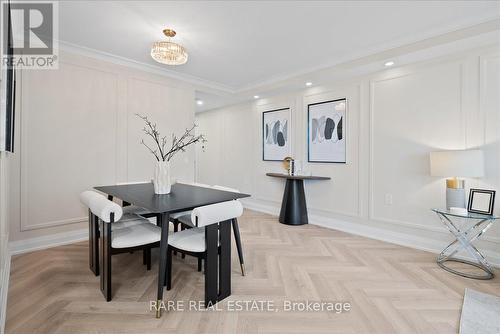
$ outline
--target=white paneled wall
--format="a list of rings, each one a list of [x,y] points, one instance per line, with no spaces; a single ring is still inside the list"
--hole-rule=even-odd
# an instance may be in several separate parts
[[[480,147],[486,151],[486,177],[479,180],[467,180],[467,186],[500,190],[500,53],[500,46],[492,47],[389,70],[329,86],[314,87],[292,95],[264,98],[253,104],[239,105],[198,114],[197,121],[206,132],[209,140],[206,152],[198,151],[198,182],[217,183],[239,188],[252,194],[252,198],[246,202],[248,207],[274,213],[278,212],[284,185],[282,181],[264,176],[266,172],[284,171],[280,162],[262,162],[261,115],[263,111],[286,107],[292,108],[293,146],[293,158],[307,161],[307,104],[346,97],[348,101],[347,122],[347,164],[306,163],[304,168],[316,175],[330,176],[333,180],[306,182],[306,189],[310,222],[433,251],[441,250],[449,240],[449,235],[430,211],[431,207],[443,207],[445,199],[445,180],[429,176],[429,152],[435,150]],[[500,264],[500,228],[498,224],[491,228],[482,244],[496,264]],[[496,213],[500,215],[500,201],[496,201]]]
[[[8,219],[8,182],[9,178],[8,169],[8,164],[11,154],[6,152],[0,152],[0,333],[4,333],[6,313],[8,288],[10,272],[10,255],[8,249],[8,236],[9,232]]]
[[[485,131],[478,131],[477,135],[478,141],[482,146],[485,151],[486,159],[486,171],[487,179],[483,180],[486,184],[490,184],[500,192],[500,92],[500,53],[493,52],[488,54],[483,54],[480,58],[480,86],[479,109],[476,114],[480,124],[479,128],[483,128]],[[499,209],[500,204],[497,204],[497,214]],[[499,238],[500,240],[500,233],[498,233]]]
[[[370,82],[371,101],[370,108],[372,121],[370,142],[371,148],[371,207],[370,218],[377,220],[401,222],[434,226],[436,222],[429,208],[441,206],[445,188],[442,181],[430,176],[428,153],[433,150],[452,149],[465,149],[465,120],[461,104],[462,66],[460,62],[454,62],[429,66],[416,71],[393,77],[375,79]],[[392,197],[392,205],[386,204],[386,197]]]
[[[145,181],[151,179],[155,160],[141,144],[143,122],[135,116],[136,112],[147,115],[158,124],[160,132],[170,138],[172,132],[181,133],[194,122],[194,92],[193,88],[174,80],[112,64],[104,61],[66,53],[61,53],[59,70],[35,71],[25,71],[20,75],[21,99],[18,111],[18,149],[12,163],[10,216],[11,232],[10,239],[14,241],[85,228],[86,212],[77,199],[79,193],[94,186],[129,181]],[[174,177],[190,180],[194,178],[194,149],[174,157],[172,172]]]

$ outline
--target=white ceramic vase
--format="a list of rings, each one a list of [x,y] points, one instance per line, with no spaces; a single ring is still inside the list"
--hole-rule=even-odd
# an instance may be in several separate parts
[[[156,163],[153,181],[155,194],[169,194],[171,191],[170,167],[170,162],[166,161],[160,161]]]

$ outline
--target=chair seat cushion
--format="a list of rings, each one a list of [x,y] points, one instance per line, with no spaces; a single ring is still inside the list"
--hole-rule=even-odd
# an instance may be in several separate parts
[[[177,232],[169,236],[168,243],[169,245],[181,250],[192,252],[199,253],[205,252],[206,249],[204,228],[192,228]]]
[[[177,219],[182,216],[187,215],[191,215],[192,210],[187,210],[189,211],[183,211],[175,213],[172,213],[168,216],[170,216],[170,219]]]
[[[120,221],[115,223],[112,223],[111,228],[112,226],[112,231],[133,226],[145,223],[149,223],[149,220],[136,216],[138,215],[130,214],[126,214],[128,215],[124,215]],[[99,231],[102,232],[101,229],[101,224],[99,224]]]
[[[184,215],[177,218],[177,220],[181,222],[182,224],[192,227],[196,226],[193,223],[191,219],[191,213]]]
[[[133,213],[125,213],[125,211],[120,220],[120,222],[134,220],[139,220],[142,218],[137,215]]]
[[[136,220],[122,221],[112,224],[112,248],[125,248],[138,246],[158,242],[161,238],[161,229],[144,219],[138,219]]]
[[[149,213],[149,211],[141,207],[140,207],[133,205],[128,205],[130,206],[126,206],[122,207],[123,213],[125,214],[129,213],[138,215],[145,214]]]

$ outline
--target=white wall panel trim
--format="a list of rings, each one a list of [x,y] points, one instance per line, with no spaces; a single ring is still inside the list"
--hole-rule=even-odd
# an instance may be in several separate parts
[[[26,105],[30,103],[29,99],[31,92],[27,88],[25,76],[21,70],[20,80],[21,78],[21,102],[19,108],[20,127],[21,149],[20,169],[21,175],[20,185],[21,189],[20,208],[20,230],[21,232],[63,225],[79,223],[86,220],[81,217],[74,217],[66,219],[62,219],[45,222],[33,222],[29,220],[28,215],[29,206],[28,195],[30,190],[29,185],[30,181],[28,177],[29,151],[28,142],[29,132],[26,128],[29,121],[29,112],[26,111]],[[115,90],[114,94],[117,95],[116,86],[118,82],[118,75],[113,72],[104,70],[98,67],[83,65],[71,60],[61,60],[60,65],[65,64],[73,67],[114,76],[115,78]],[[116,121],[118,117],[118,106],[115,104],[114,116]],[[116,146],[116,134],[117,130],[115,121],[115,127],[111,130],[115,131],[115,148]],[[50,189],[47,189],[47,196],[50,196]],[[117,165],[116,156],[114,158],[115,167]],[[33,110],[34,106],[28,106]],[[77,177],[77,171],[75,171],[75,177]]]
[[[376,142],[374,132],[375,132],[374,123],[377,116],[375,102],[375,86],[379,83],[408,77],[433,70],[434,66],[431,67],[422,69],[418,68],[402,75],[398,74],[391,76],[385,76],[373,79],[369,81],[369,120],[370,124],[369,139],[369,146],[370,150],[369,155],[369,214],[368,218],[375,221],[383,222],[402,225],[430,231],[444,231],[444,229],[435,229],[431,227],[408,221],[398,220],[376,215],[374,195],[375,197],[374,186],[375,174],[374,155],[375,144]],[[466,117],[463,106],[463,96],[464,92],[463,85],[463,78],[464,74],[463,67],[463,60],[459,59],[449,63],[445,63],[444,65],[457,65],[459,73],[459,84],[460,90],[458,96],[458,106],[459,104],[458,116],[460,119],[460,137],[463,138],[463,148],[466,147]],[[440,63],[435,66],[443,65],[443,63]]]

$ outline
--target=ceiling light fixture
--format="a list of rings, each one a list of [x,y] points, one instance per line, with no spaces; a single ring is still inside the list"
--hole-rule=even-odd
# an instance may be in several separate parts
[[[254,95],[254,99],[258,99],[259,97],[259,95]]]
[[[393,61],[387,61],[384,65],[385,67],[389,67],[394,65],[396,63]]]
[[[200,106],[204,104],[205,103],[201,100],[197,100],[196,103],[196,104]]]
[[[312,86],[312,82],[306,82],[305,85],[308,86]]]
[[[170,65],[181,65],[186,63],[188,59],[188,55],[185,48],[179,44],[170,41],[176,34],[175,30],[169,29],[164,29],[163,32],[167,37],[167,41],[158,41],[153,44],[151,51],[151,57],[156,61],[163,64]]]

